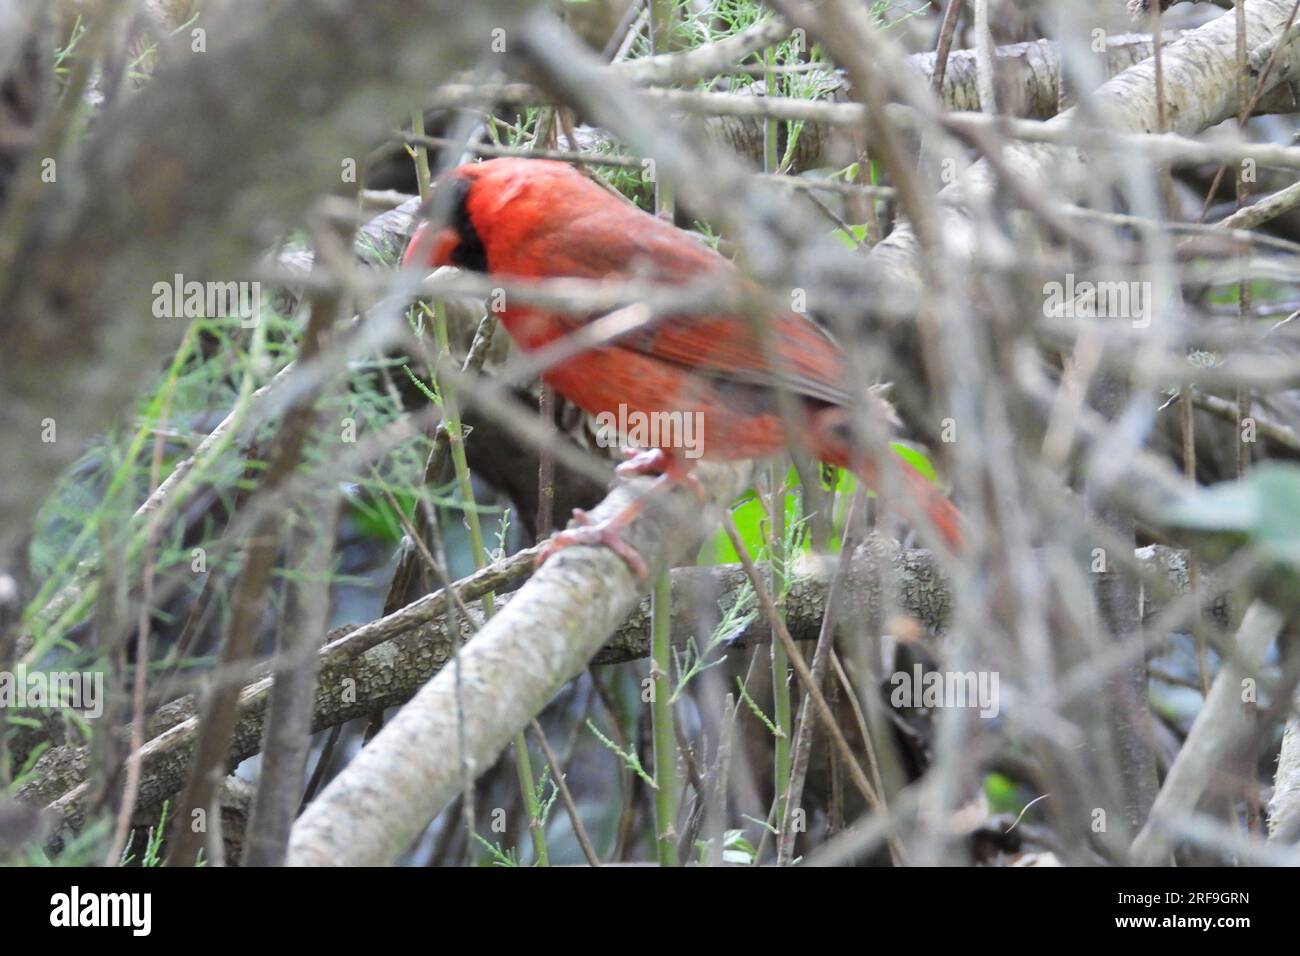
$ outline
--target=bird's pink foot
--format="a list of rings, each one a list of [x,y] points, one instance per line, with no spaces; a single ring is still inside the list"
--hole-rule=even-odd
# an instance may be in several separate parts
[[[575,509],[572,515],[581,527],[563,530],[552,535],[542,547],[537,560],[538,566],[563,548],[579,545],[607,547],[620,557],[639,580],[644,581],[649,579],[649,569],[645,560],[622,536],[623,529],[641,509],[638,502],[634,502],[619,513],[604,521],[596,522],[583,509]]]
[[[661,448],[642,449],[629,448],[622,450],[625,460],[614,469],[620,476],[627,477],[666,474],[673,470],[675,458]]]
[[[615,552],[642,582],[649,579],[649,567],[641,554],[622,537],[623,530],[643,510],[645,501],[642,496],[605,521],[596,522],[583,509],[574,509],[573,518],[581,527],[563,530],[551,536],[541,549],[537,560],[538,566],[561,549],[577,545],[604,546]],[[659,479],[649,493],[665,485],[681,484],[691,489],[702,504],[708,501],[707,492],[691,472],[692,465],[680,456],[656,448],[645,450],[630,450],[625,453],[627,460],[615,469],[621,477],[658,475]]]
[[[651,449],[628,449],[624,452],[626,460],[616,467],[616,473],[622,477],[658,475],[665,479],[665,483],[678,483],[690,489],[701,503],[708,503],[708,494],[692,472],[692,465],[685,459],[659,448]]]

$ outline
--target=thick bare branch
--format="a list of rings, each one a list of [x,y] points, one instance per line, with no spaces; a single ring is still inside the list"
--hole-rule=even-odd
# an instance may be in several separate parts
[[[382,620],[332,629],[322,642],[320,675],[311,726],[315,732],[407,701],[450,660],[454,639],[442,614],[446,599],[437,591]],[[943,633],[951,611],[952,593],[928,551],[904,549],[874,534],[853,557],[838,617],[881,626],[889,609],[913,616],[928,632]],[[748,579],[740,565],[673,569],[672,642],[682,648],[690,641],[703,648],[724,609],[739,601]],[[152,739],[144,747],[144,776],[138,816],[145,820],[182,785],[197,726],[193,697],[186,697],[162,707],[148,729]],[[60,746],[49,751],[18,795],[25,804],[51,806],[71,826],[81,821],[85,756],[81,747]],[[834,559],[809,557],[793,565],[784,610],[790,632],[798,640],[816,640],[821,626]],[[232,764],[259,752],[272,679],[261,675],[243,689],[231,749]],[[647,658],[649,651],[650,600],[644,597],[597,651],[592,663],[613,664]],[[531,550],[475,575],[459,585],[474,620],[458,619],[458,640],[468,640],[483,615],[472,595],[507,583],[535,558]],[[1185,594],[1190,584],[1186,554],[1166,547],[1140,549],[1136,560],[1144,572],[1168,583],[1171,594]],[[770,629],[757,617],[744,630],[727,636],[729,647],[747,646],[770,639]],[[1203,612],[1221,628],[1227,627],[1228,611],[1225,597],[1209,598]],[[1150,596],[1143,603],[1144,620],[1156,621],[1168,606],[1166,601]],[[1213,578],[1203,573],[1202,586],[1207,594],[1216,594]],[[498,597],[508,606],[512,595]]]
[[[295,865],[336,865],[393,862],[461,789],[461,766],[479,773],[570,679],[579,674],[606,639],[635,607],[645,587],[610,549],[573,547],[555,555],[461,652],[459,667],[447,668],[427,684],[302,814],[292,833],[288,862]],[[670,564],[683,555],[709,523],[700,521],[699,503],[691,492],[679,487],[664,497],[668,508],[654,508],[626,529],[624,538],[655,566]],[[697,471],[715,509],[732,501],[748,482],[749,467],[708,465]],[[595,519],[607,518],[628,505],[643,483],[619,488],[595,511]],[[459,753],[462,740],[469,752]]]
[[[1243,619],[1234,644],[1240,658],[1226,660],[1152,807],[1150,820],[1133,843],[1132,854],[1138,863],[1148,864],[1160,863],[1169,846],[1166,828],[1180,817],[1191,813],[1207,790],[1215,783],[1217,773],[1240,751],[1252,734],[1255,723],[1245,690],[1245,681],[1256,681],[1267,651],[1285,624],[1285,615],[1261,601],[1255,601]]]

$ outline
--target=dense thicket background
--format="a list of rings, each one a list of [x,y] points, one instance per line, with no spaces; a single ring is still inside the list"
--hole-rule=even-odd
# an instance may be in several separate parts
[[[19,864],[302,863],[1063,864],[1300,862],[1300,654],[1299,188],[1295,121],[1300,44],[1295,0],[1171,4],[1163,12],[1119,0],[552,0],[231,3],[223,0],[0,0],[0,861]],[[947,555],[850,476],[796,459],[701,466],[708,506],[678,488],[628,531],[656,573],[642,582],[610,551],[576,547],[535,570],[535,545],[579,506],[607,515],[647,489],[648,479],[614,484],[609,437],[561,397],[545,392],[486,307],[501,287],[488,277],[398,269],[404,244],[444,170],[498,154],[563,158],[735,259],[779,309],[806,308],[849,352],[859,398],[883,384],[903,423],[895,436],[864,425],[858,441],[934,477],[966,515],[967,549]],[[586,315],[657,296],[656,290],[575,282],[506,292]],[[55,674],[102,675],[102,709],[22,706],[16,692]],[[991,709],[899,694],[918,675],[963,675],[995,693]],[[257,294],[186,305],[185,282]]]

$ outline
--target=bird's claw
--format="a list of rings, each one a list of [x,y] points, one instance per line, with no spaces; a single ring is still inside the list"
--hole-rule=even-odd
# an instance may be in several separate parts
[[[637,578],[643,582],[649,579],[649,568],[643,557],[622,536],[621,532],[626,522],[617,520],[619,516],[600,522],[595,522],[588,513],[581,509],[574,509],[573,516],[580,526],[554,533],[541,548],[536,562],[539,566],[558,551],[571,546],[603,546],[609,548],[622,559]]]
[[[641,510],[645,499],[638,499],[609,519],[597,523],[583,509],[575,509],[572,516],[579,526],[556,533],[541,547],[537,560],[538,566],[562,548],[578,545],[607,547],[620,557],[643,584],[650,576],[649,567],[640,553],[622,537],[622,531]],[[623,478],[644,475],[659,475],[658,484],[681,484],[691,489],[701,503],[708,503],[708,495],[703,486],[691,472],[688,462],[661,449],[625,450],[626,461],[616,468],[618,475]]]
[[[688,488],[703,505],[709,502],[709,495],[697,478],[690,472],[690,467],[679,458],[659,448],[651,449],[624,449],[625,461],[614,469],[620,477],[626,478],[636,476],[657,475],[671,483],[678,483]]]
[[[660,448],[638,449],[629,448],[622,451],[625,459],[615,470],[620,477],[628,477],[650,475],[661,475],[670,472],[673,458]]]

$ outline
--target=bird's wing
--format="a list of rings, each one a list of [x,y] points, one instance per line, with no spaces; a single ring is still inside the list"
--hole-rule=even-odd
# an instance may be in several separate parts
[[[772,388],[783,387],[798,395],[835,404],[848,404],[843,354],[825,330],[808,317],[789,311],[768,319],[770,362],[752,322],[737,314],[669,315],[617,338],[617,345],[684,366],[698,374]],[[553,231],[542,228],[530,239],[539,260],[547,262],[553,274],[584,278],[620,277],[679,283],[698,281],[713,273],[731,279],[737,275],[735,267],[725,258],[665,222],[630,209],[625,216],[604,213],[598,217],[576,217]],[[572,319],[573,329],[596,319],[596,315]]]
[[[787,312],[769,320],[766,352],[752,322],[735,315],[668,316],[619,339],[618,345],[685,366],[712,377],[771,388],[784,388],[798,395],[839,405],[849,404],[850,398],[844,386],[845,367],[842,353],[822,329],[806,317]]]

